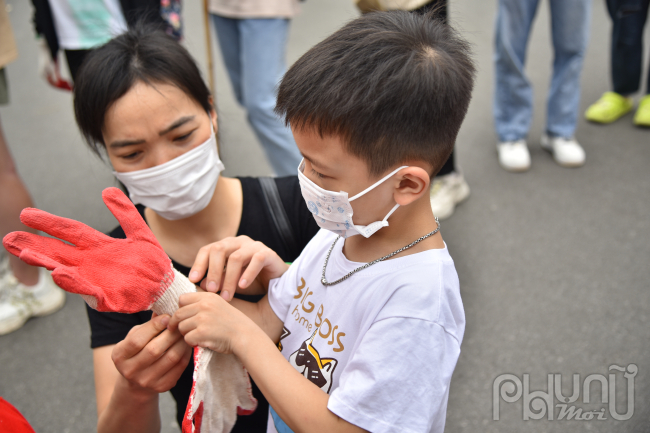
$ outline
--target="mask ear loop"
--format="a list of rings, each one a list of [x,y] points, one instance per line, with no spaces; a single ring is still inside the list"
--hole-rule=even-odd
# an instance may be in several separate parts
[[[408,166],[401,166],[395,170],[366,189],[352,197],[353,198],[349,198],[349,201],[352,201],[360,197],[368,192],[372,190],[376,187],[381,184],[389,178],[396,174],[398,171],[404,168],[408,168]],[[395,209],[395,208],[390,212],[392,213]]]
[[[396,204],[392,209],[386,216],[382,221],[382,227],[386,227],[390,225],[389,224],[387,221],[387,220],[397,209],[400,205],[398,204]]]
[[[365,190],[360,193],[349,199],[350,202],[355,199],[370,191],[382,183],[386,180],[394,175],[400,170],[409,166],[403,166],[398,168]],[[390,225],[387,220],[397,209],[401,205],[396,204],[389,212],[381,222],[381,227],[386,227]],[[371,226],[377,223],[374,223],[369,226]],[[363,235],[367,238],[369,236]]]

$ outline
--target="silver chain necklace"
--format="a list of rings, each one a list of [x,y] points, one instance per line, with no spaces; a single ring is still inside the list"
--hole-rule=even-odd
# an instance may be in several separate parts
[[[436,216],[435,220],[437,224],[437,228],[431,232],[419,238],[413,242],[383,257],[363,265],[353,270],[337,280],[332,282],[328,282],[325,276],[327,265],[332,251],[337,242],[342,236],[337,237],[331,246],[327,254],[323,268],[322,273],[321,283],[326,286],[331,286],[339,283],[347,279],[354,274],[375,264],[391,257],[401,252],[410,248],[425,239],[436,234],[440,229],[440,224],[438,219]]]

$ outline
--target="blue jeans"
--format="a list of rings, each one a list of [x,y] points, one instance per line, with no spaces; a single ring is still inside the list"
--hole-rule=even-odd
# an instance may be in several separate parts
[[[270,162],[275,174],[279,176],[296,175],[301,156],[297,148],[291,131],[274,112],[277,86],[286,69],[285,58],[285,50],[289,26],[289,19],[233,19],[212,15],[225,65],[237,100],[246,110],[248,119]]]
[[[524,139],[528,134],[532,118],[533,102],[533,93],[531,84],[524,72],[527,45],[531,28],[537,9],[539,0],[499,0],[495,39],[495,71],[496,83],[494,103],[494,114],[496,131],[500,141],[510,141]],[[573,137],[577,122],[580,94],[580,75],[588,39],[592,0],[549,0],[551,13],[552,29],[552,39],[554,51],[553,73],[547,101],[546,131],[550,136],[569,138]]]
[[[644,26],[646,22],[650,5],[650,0],[607,0],[608,10],[613,23],[611,49],[611,68],[613,88],[615,92],[626,96],[637,92],[640,87],[642,68]],[[650,71],[647,76],[646,93],[650,95]]]

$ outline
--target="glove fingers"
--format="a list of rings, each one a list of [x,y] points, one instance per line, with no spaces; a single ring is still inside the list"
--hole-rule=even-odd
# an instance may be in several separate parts
[[[61,266],[61,264],[50,258],[45,255],[32,251],[28,249],[23,249],[18,256],[21,260],[28,264],[32,266],[36,266],[43,267],[49,270],[55,269]]]
[[[84,239],[92,239],[98,235],[104,235],[88,226],[80,222],[68,218],[60,217],[38,209],[30,208],[25,208],[20,215],[21,222],[29,227],[40,230],[53,236],[62,239],[75,245],[80,246],[87,244]]]
[[[24,255],[28,260],[30,255],[36,254],[45,259],[48,264],[54,267],[62,265],[70,265],[76,260],[77,252],[74,247],[59,240],[26,232],[13,232],[6,235],[3,240],[3,244],[8,251],[14,255],[21,257]]]
[[[52,273],[52,277],[54,281],[59,287],[68,292],[83,295],[91,296],[98,300],[101,294],[100,290],[91,284],[82,277],[80,275],[76,269],[68,267],[57,267]],[[91,305],[91,307],[96,308],[96,306]]]
[[[102,193],[103,200],[111,212],[119,222],[127,237],[127,238],[137,240],[144,240],[153,244],[159,246],[159,243],[138,211],[133,204],[120,189],[113,187],[105,189]]]

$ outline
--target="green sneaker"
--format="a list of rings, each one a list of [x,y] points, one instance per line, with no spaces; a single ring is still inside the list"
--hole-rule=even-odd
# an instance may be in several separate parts
[[[639,105],[634,117],[633,121],[635,125],[645,127],[650,127],[650,94],[645,96],[640,100]]]
[[[606,124],[614,122],[624,115],[632,110],[633,106],[633,102],[632,98],[623,96],[614,92],[605,92],[601,98],[589,107],[585,113],[585,118],[590,121],[600,123]]]

